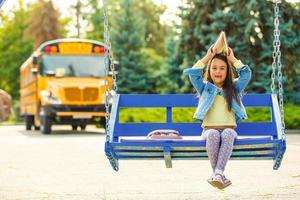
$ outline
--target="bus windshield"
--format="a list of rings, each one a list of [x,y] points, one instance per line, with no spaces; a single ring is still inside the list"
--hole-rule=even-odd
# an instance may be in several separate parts
[[[42,76],[47,76],[51,75],[65,77],[101,77],[105,76],[105,65],[104,61],[105,57],[97,55],[44,55],[42,58],[40,72]]]

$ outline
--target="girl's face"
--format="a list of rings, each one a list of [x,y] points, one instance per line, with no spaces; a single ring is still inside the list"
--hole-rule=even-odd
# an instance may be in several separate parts
[[[211,61],[210,68],[210,76],[213,81],[214,84],[219,87],[222,87],[223,83],[224,84],[227,74],[227,67],[226,63],[222,60],[217,58],[215,58]]]

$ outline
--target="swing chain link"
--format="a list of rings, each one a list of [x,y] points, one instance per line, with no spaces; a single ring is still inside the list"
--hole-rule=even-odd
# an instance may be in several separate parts
[[[116,93],[118,89],[117,86],[117,80],[114,63],[114,59],[112,51],[112,47],[110,39],[109,30],[108,17],[108,13],[106,5],[106,0],[102,0],[104,13],[104,37],[106,45],[107,45],[105,49],[105,71],[106,77],[110,76],[109,75],[109,69],[111,70],[112,74],[113,84],[113,88],[115,92]],[[110,141],[110,132],[109,121],[110,117],[109,104],[111,97],[112,99],[112,94],[109,88],[109,83],[108,78],[107,78],[105,80],[105,99],[106,117],[105,115],[106,123],[106,128],[105,126],[106,134],[106,141]]]
[[[105,49],[105,75],[108,77],[109,73],[109,58],[110,60],[109,53],[109,43],[107,43],[108,38],[107,33],[107,24],[106,26],[107,17],[105,0],[103,0],[104,18],[104,37],[106,45],[107,45]],[[106,113],[105,117],[106,121],[106,125],[105,129],[106,133],[106,141],[109,141],[110,139],[110,135],[109,118],[109,94],[110,92],[108,82],[108,78],[105,78],[105,103]]]
[[[272,72],[271,79],[272,77],[271,89],[273,94],[275,94],[275,76],[276,66],[278,70],[277,74],[278,82],[278,87],[279,101],[281,116],[281,124],[283,137],[285,138],[285,129],[284,114],[283,97],[283,93],[282,74],[281,53],[280,48],[281,43],[280,40],[279,19],[279,8],[278,3],[280,3],[280,0],[274,0],[274,5],[275,3],[274,10],[274,16],[275,14],[274,23],[274,32],[273,51],[273,55],[272,53],[273,59],[272,68]]]
[[[106,5],[106,0],[103,0],[104,18],[104,36],[105,42],[107,46],[106,56],[107,58],[108,56],[109,60],[107,60],[109,67],[112,73],[113,84],[113,88],[116,93],[118,90],[117,83],[117,79],[114,62],[115,61],[113,55],[112,47],[110,38],[109,29],[108,11]],[[108,71],[107,72],[108,74]]]
[[[108,13],[106,5],[106,0],[102,0],[103,5],[104,19],[104,38],[106,46],[105,49],[105,74],[107,78],[105,80],[105,101],[106,117],[105,115],[106,123],[105,129],[106,135],[105,152],[108,159],[112,167],[115,171],[119,170],[118,160],[116,159],[115,158],[111,150],[110,142],[111,138],[110,133],[110,128],[109,124],[110,118],[110,101],[113,97],[114,94],[110,91],[109,87],[109,83],[108,79],[109,75],[109,69],[110,69],[112,73],[113,87],[114,92],[117,93],[118,88],[117,87],[117,80],[114,63],[114,59],[112,51],[112,46],[110,40],[109,30],[108,17]]]

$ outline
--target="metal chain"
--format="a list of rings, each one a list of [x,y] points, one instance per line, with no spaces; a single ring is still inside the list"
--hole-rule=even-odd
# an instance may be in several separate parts
[[[281,53],[280,48],[281,43],[280,40],[279,19],[279,8],[278,4],[281,1],[277,0],[273,0],[274,4],[275,4],[274,9],[274,16],[275,14],[274,23],[274,32],[273,51],[273,58],[272,69],[273,69],[271,77],[272,79],[271,89],[273,94],[275,94],[275,70],[277,65],[278,72],[277,74],[278,82],[278,89],[279,101],[281,116],[281,122],[283,137],[285,137],[285,129],[284,114],[283,97],[283,93],[282,74]]]
[[[117,84],[117,80],[115,68],[114,63],[115,60],[114,60],[112,48],[109,31],[109,27],[108,12],[106,5],[106,0],[103,0],[104,18],[104,37],[106,45],[107,45],[106,57],[108,57],[110,62],[109,64],[111,72],[112,72],[113,86],[114,91],[117,92],[118,89]]]
[[[106,77],[110,76],[109,75],[109,68],[112,72],[113,86],[114,91],[117,92],[118,88],[117,87],[117,79],[114,65],[114,61],[111,44],[110,39],[109,30],[108,17],[108,13],[106,5],[106,0],[102,0],[103,4],[104,16],[104,37],[106,46],[105,51],[105,69]],[[109,121],[110,117],[109,104],[109,99],[112,98],[111,93],[109,87],[108,79],[105,79],[105,88],[106,88],[105,92],[105,96],[106,120],[106,141],[110,141],[110,132]]]
[[[272,54],[273,58],[272,67],[272,71],[271,78],[272,82],[270,87],[271,87],[272,94],[276,94],[275,88],[276,68],[276,59],[277,53],[279,49],[277,47],[279,46],[276,44],[280,44],[279,35],[280,33],[278,29],[279,25],[278,12],[278,6],[276,0],[274,0],[275,5],[274,10],[274,30],[273,35],[274,33],[273,48],[273,52]]]
[[[106,0],[102,0],[104,13],[104,37],[106,46],[105,51],[105,71],[106,77],[110,76],[109,75],[109,69],[111,70],[112,74],[113,84],[113,88],[116,93],[118,89],[117,86],[117,79],[114,65],[114,61],[111,44],[110,40],[109,29],[108,18],[108,14],[106,4]],[[118,161],[114,156],[113,152],[111,151],[110,140],[111,140],[110,135],[110,129],[109,122],[110,118],[109,101],[113,96],[109,88],[109,83],[108,78],[107,78],[105,80],[105,99],[106,117],[105,115],[106,123],[106,128],[105,126],[106,135],[105,152],[108,159],[111,165],[115,171],[118,171],[119,169]]]

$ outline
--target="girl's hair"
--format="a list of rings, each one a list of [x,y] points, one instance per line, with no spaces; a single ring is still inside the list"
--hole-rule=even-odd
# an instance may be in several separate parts
[[[213,81],[210,75],[210,71],[211,65],[213,59],[219,59],[225,62],[227,67],[227,72],[225,80],[223,85],[222,88],[224,92],[226,101],[228,106],[228,110],[231,111],[231,107],[233,98],[234,98],[240,106],[240,100],[238,97],[238,94],[235,89],[233,83],[234,78],[235,78],[232,66],[230,66],[226,56],[222,54],[216,54],[210,61],[207,67],[207,69],[205,73],[204,80],[208,81],[212,83],[213,83]]]

